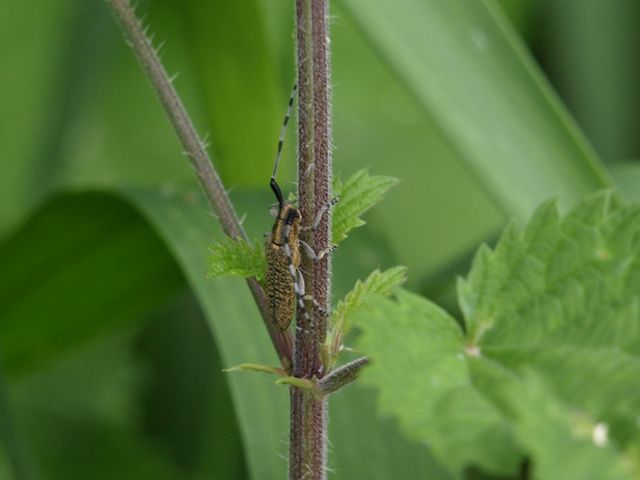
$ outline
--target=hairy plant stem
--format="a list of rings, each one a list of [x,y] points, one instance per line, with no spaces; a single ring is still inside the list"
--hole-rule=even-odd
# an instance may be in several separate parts
[[[158,56],[128,0],[106,0],[115,15],[131,48],[136,56],[161,102],[173,126],[194,169],[207,198],[218,219],[223,230],[229,237],[249,240],[240,222],[226,191],[188,114]],[[265,293],[255,278],[248,278],[247,284],[259,309],[276,351],[285,370],[291,370],[292,358],[291,335],[287,332],[280,332],[271,320]]]
[[[331,136],[330,113],[330,81],[328,35],[328,0],[296,0],[296,29],[299,96],[298,193],[299,205],[303,219],[313,219],[331,198]],[[289,465],[289,480],[322,480],[326,478],[327,428],[327,398],[296,387],[291,387],[291,419]],[[308,323],[299,311],[294,353],[294,376],[301,378],[322,378],[325,373],[322,350],[327,330],[327,319],[320,309],[309,304],[308,310],[313,312]],[[302,268],[307,288],[317,303],[326,311],[330,311],[330,264],[331,254],[327,254],[322,260],[315,262],[308,258],[303,260]],[[304,240],[312,246],[316,252],[322,252],[331,245],[331,212],[327,211],[315,231],[306,233]]]

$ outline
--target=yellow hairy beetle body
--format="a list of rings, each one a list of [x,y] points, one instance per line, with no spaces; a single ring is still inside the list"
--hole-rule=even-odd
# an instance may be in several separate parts
[[[301,294],[295,290],[300,288],[297,284],[298,270],[300,263],[300,243],[298,238],[301,219],[300,211],[292,205],[284,203],[280,206],[271,234],[267,236],[265,248],[267,265],[265,279],[266,292],[273,321],[281,331],[288,328],[293,318],[297,295]]]

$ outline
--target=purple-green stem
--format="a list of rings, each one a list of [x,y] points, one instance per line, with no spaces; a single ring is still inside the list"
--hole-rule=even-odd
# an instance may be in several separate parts
[[[330,76],[328,39],[328,0],[296,0],[296,24],[299,108],[298,123],[299,130],[298,149],[298,193],[299,205],[303,219],[314,219],[319,210],[331,200],[331,171]],[[290,393],[291,407],[290,423],[289,480],[322,480],[326,478],[327,436],[327,398],[292,385]],[[298,324],[295,341],[293,373],[297,378],[320,379],[325,375],[322,352],[327,330],[327,319],[320,309],[310,305],[311,317],[309,324],[300,311],[297,318]],[[304,259],[301,267],[308,290],[319,305],[326,311],[330,311],[331,271],[331,254],[316,262],[308,258]],[[322,251],[331,245],[331,212],[327,211],[315,231],[306,232],[303,239],[317,251]]]

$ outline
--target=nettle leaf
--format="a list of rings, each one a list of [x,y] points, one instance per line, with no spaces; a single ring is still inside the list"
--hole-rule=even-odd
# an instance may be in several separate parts
[[[640,478],[640,337],[640,206],[624,204],[611,191],[591,196],[562,218],[551,201],[542,205],[524,229],[508,225],[495,249],[480,247],[467,279],[459,281],[458,297],[464,316],[464,331],[453,318],[426,300],[403,292],[396,301],[376,299],[370,305],[359,346],[373,358],[373,366],[364,373],[362,381],[380,388],[379,409],[397,418],[408,436],[427,443],[441,462],[458,474],[471,464],[494,474],[518,475],[524,457],[529,457],[534,478],[627,479]]]
[[[210,253],[207,257],[208,269],[208,278],[216,278],[224,276],[229,276],[254,277],[261,282],[264,279],[266,263],[263,245],[256,240],[251,244],[241,239],[234,239],[227,237],[222,241],[209,246]]]
[[[465,465],[474,464],[496,473],[509,474],[517,470],[519,456],[514,442],[504,441],[510,438],[508,419],[488,400],[474,388],[467,363],[464,335],[458,323],[446,312],[428,300],[399,289],[396,302],[380,297],[368,298],[369,306],[365,317],[359,323],[364,332],[357,346],[372,357],[372,366],[364,370],[361,381],[379,388],[378,405],[383,414],[392,415],[398,419],[401,427],[412,439],[429,445],[436,459],[455,473],[460,473]]]
[[[385,192],[398,183],[397,179],[385,176],[370,176],[366,170],[360,170],[344,182],[338,179],[334,181],[333,190],[334,195],[340,199],[334,207],[332,219],[332,242],[337,244],[346,238],[348,233],[355,228],[362,226],[366,223],[359,217],[375,205],[380,202]]]
[[[614,346],[640,353],[639,291],[640,273],[639,263],[640,207],[623,203],[609,191],[588,198],[561,220],[554,203],[547,202],[537,210],[527,227],[521,232],[512,226],[506,229],[495,250],[481,249],[475,259],[468,279],[459,283],[459,296],[471,342],[484,348],[495,346],[527,347],[545,342],[547,348],[551,344],[583,346]]]
[[[394,288],[399,286],[406,282],[407,278],[407,268],[402,266],[397,266],[381,272],[378,268],[372,272],[364,281],[358,280],[353,288],[338,304],[333,312],[331,320],[331,331],[328,337],[328,344],[334,353],[338,353],[340,345],[334,345],[342,338],[347,336],[352,327],[354,317],[361,311],[367,308],[366,296],[373,294],[378,294],[384,296],[389,295]]]
[[[568,479],[593,480],[610,479],[621,480],[638,477],[638,473],[620,449],[609,440],[607,424],[595,422],[587,416],[558,400],[539,375],[527,371],[521,382],[513,382],[503,387],[502,394],[507,396],[508,403],[515,413],[513,425],[516,438],[535,460],[533,470],[536,478],[555,480]]]

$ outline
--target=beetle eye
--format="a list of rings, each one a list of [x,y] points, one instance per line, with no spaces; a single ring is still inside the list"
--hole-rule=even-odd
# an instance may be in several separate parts
[[[275,218],[278,216],[279,210],[279,205],[277,204],[272,204],[269,208],[269,212],[271,216]]]

